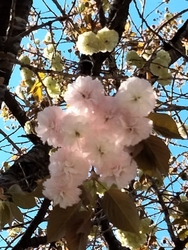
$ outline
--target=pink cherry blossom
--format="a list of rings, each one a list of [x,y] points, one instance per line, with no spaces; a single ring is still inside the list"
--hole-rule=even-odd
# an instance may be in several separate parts
[[[71,147],[75,149],[80,149],[81,151],[81,145],[84,138],[87,138],[89,133],[91,133],[91,131],[88,117],[79,115],[80,116],[73,114],[75,113],[67,113],[62,120],[62,127],[61,127],[63,135],[63,139],[62,144],[64,147]]]
[[[137,168],[137,164],[127,152],[122,152],[122,154],[115,157],[111,163],[108,164],[110,165],[102,165],[104,166],[100,169],[99,169],[98,173],[101,174],[100,181],[105,182],[109,187],[113,184],[116,184],[120,189],[123,188],[128,185],[130,181],[136,177]]]
[[[121,128],[122,129],[119,137],[119,141],[120,141],[126,146],[133,146],[137,144],[141,141],[148,138],[150,134],[152,131],[152,121],[147,118],[143,117],[141,117],[125,116],[124,118],[123,114],[120,118]]]
[[[78,187],[88,178],[91,166],[95,167],[96,173],[100,175],[100,180],[110,186],[115,183],[119,188],[125,187],[136,175],[137,165],[131,156],[132,147],[148,137],[152,131],[152,121],[145,117],[152,111],[155,105],[156,96],[150,83],[146,80],[133,77],[122,83],[115,97],[109,96],[105,96],[102,84],[98,79],[94,79],[89,76],[85,77],[79,76],[73,84],[68,84],[68,89],[64,96],[64,98],[68,105],[66,112],[64,112],[58,107],[49,107],[38,113],[38,125],[36,132],[42,141],[59,148],[50,157],[49,171],[51,177],[44,182],[44,195],[54,201],[54,205],[59,204],[63,209],[79,202],[81,191]]]
[[[55,106],[51,106],[46,108],[42,111],[38,113],[38,127],[35,128],[37,134],[41,139],[43,142],[43,143],[47,142],[50,145],[57,146],[61,146],[62,141],[61,124],[62,120],[65,115],[65,114],[60,107]]]
[[[147,116],[149,112],[151,112],[155,106],[156,96],[151,85],[147,80],[138,78],[136,77],[132,77],[122,82],[118,91],[115,97],[119,103],[120,106],[129,110],[136,116]]]
[[[111,96],[105,96],[105,97],[101,103],[96,107],[97,111],[96,113],[96,117],[94,121],[99,129],[107,129],[109,134],[116,133],[116,131],[118,128],[118,118],[120,114],[120,109],[117,102],[117,101],[118,100]]]
[[[84,77],[80,75],[73,84],[68,84],[68,89],[64,96],[64,98],[68,105],[73,106],[76,108],[85,112],[88,112],[88,110],[92,111],[94,110],[96,105],[104,98],[104,92],[102,84],[98,79],[93,79],[89,76]]]
[[[88,161],[86,160],[81,152],[77,151],[72,151],[67,148],[60,148],[55,152],[51,154],[50,161],[49,170],[52,177],[61,177],[62,182],[70,186],[74,185],[78,186],[82,184],[83,181],[87,179],[90,166]]]
[[[58,177],[51,177],[51,178],[46,180],[43,185],[44,185],[44,189],[43,192],[44,196],[51,200],[53,200],[55,205],[59,204],[60,207],[65,208],[69,206],[71,206],[78,203],[80,201],[80,197],[81,191],[79,188],[74,185],[71,186],[66,184]]]
[[[87,158],[89,160],[90,164],[98,168],[99,168],[105,163],[107,164],[113,160],[115,154],[117,154],[123,150],[123,148],[121,144],[119,145],[113,140],[114,138],[109,134],[107,137],[107,131],[105,130],[106,131],[101,131],[95,134],[95,137],[89,138],[88,139],[85,143],[83,150],[86,153],[88,153]]]

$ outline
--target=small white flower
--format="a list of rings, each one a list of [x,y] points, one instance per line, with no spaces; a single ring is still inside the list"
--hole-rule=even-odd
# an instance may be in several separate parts
[[[99,172],[101,175],[100,179],[101,181],[106,183],[109,187],[114,184],[116,184],[120,189],[126,187],[129,183],[130,181],[136,177],[137,169],[137,165],[136,163],[129,154],[130,153],[124,152],[122,150],[122,154],[117,156],[116,157],[116,158],[112,160],[109,164],[104,166],[103,168],[99,169]]]
[[[121,134],[122,139],[120,139],[121,143],[127,146],[133,146],[139,143],[139,142],[148,138],[152,130],[152,125],[153,125],[152,121],[147,118],[143,117],[126,117],[128,119],[126,119],[122,116],[120,119],[122,131]]]
[[[164,86],[169,85],[171,83],[172,79],[172,75],[168,72],[166,74],[162,75],[158,78],[158,83],[159,83]]]
[[[47,32],[46,36],[44,38],[43,42],[46,44],[48,44],[52,42],[52,34],[49,32]]]
[[[57,146],[61,146],[63,135],[62,137],[61,128],[62,120],[65,114],[60,107],[54,106],[49,106],[51,107],[46,107],[43,111],[39,112],[37,117],[38,119],[38,125],[35,129],[36,132],[43,142],[44,143],[47,141],[48,144],[57,147]]]

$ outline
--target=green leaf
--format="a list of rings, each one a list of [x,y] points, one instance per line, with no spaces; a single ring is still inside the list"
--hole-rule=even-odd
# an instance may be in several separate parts
[[[139,218],[136,207],[133,201],[128,194],[117,189],[108,189],[110,190],[106,191],[102,200],[102,207],[110,222],[119,229],[126,231],[128,231],[134,233],[138,233],[139,229]]]
[[[178,208],[182,213],[183,211],[182,218],[187,219],[188,219],[188,201],[184,201],[186,202],[181,202],[178,207]]]
[[[144,173],[149,175],[158,177],[160,173],[161,174],[168,175],[169,165],[170,152],[169,150],[165,143],[159,138],[151,135],[149,138],[141,142],[142,145],[143,143],[143,148],[139,154],[135,157],[136,163],[137,161],[138,166]]]
[[[69,221],[65,237],[66,240],[68,245],[68,249],[71,250],[81,250],[86,249],[87,243],[87,239],[89,234],[91,230],[91,212],[89,211],[81,211],[78,213]]]
[[[9,206],[8,206],[6,201],[1,201],[0,199],[0,229],[2,229],[7,223],[11,223],[12,220],[10,212]]]
[[[188,201],[183,201],[185,202],[181,202],[178,207],[179,210],[185,213],[188,213]]]
[[[15,184],[13,185],[9,188],[8,193],[12,195],[12,199],[15,204],[20,207],[26,209],[31,208],[35,206],[36,206],[36,202],[35,199],[31,193],[24,192],[19,185]]]
[[[23,222],[23,215],[20,210],[13,202],[9,202],[9,208],[11,213],[14,218],[21,222]]]
[[[42,192],[44,188],[43,185],[44,181],[48,178],[44,178],[46,179],[44,180],[37,181],[37,186],[35,190],[31,192],[32,196],[40,198],[44,198],[44,196]]]
[[[49,216],[47,228],[47,242],[51,242],[56,241],[60,239],[65,236],[65,233],[67,224],[72,217],[73,216],[78,213],[78,210],[80,206],[80,204],[77,204],[70,207],[68,207],[65,209],[59,207],[59,205],[55,206]]]
[[[172,117],[166,114],[156,113],[150,113],[147,117],[153,121],[153,127],[156,132],[165,137],[168,138],[183,139],[178,130],[178,128],[175,121],[172,118]]]
[[[81,199],[82,203],[86,208],[88,205],[95,204],[96,196],[96,191],[95,184],[93,180],[87,180],[85,181],[84,181],[82,185],[79,187],[82,191],[82,195],[81,193],[80,198]]]

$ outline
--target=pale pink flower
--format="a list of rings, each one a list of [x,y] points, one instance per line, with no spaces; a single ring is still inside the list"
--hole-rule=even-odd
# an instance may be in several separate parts
[[[137,164],[127,152],[121,152],[123,153],[115,157],[113,161],[107,165],[103,165],[103,166],[98,172],[101,176],[99,180],[106,183],[109,187],[113,184],[116,184],[120,189],[126,187],[129,183],[130,181],[136,177],[137,169]]]
[[[89,121],[88,117],[80,115],[79,116],[74,114],[75,113],[69,113],[65,115],[62,121],[62,127],[61,127],[63,135],[63,146],[66,147],[66,146],[71,147],[75,149],[80,149],[81,151],[81,145],[84,138],[87,138],[88,134],[91,133]]]
[[[35,128],[35,130],[37,134],[41,139],[43,143],[47,142],[50,145],[52,145],[56,147],[59,146],[61,146],[62,141],[61,124],[63,118],[65,114],[60,107],[55,106],[51,106],[46,108],[42,111],[38,113],[38,127]]]
[[[55,152],[51,154],[49,167],[50,175],[53,177],[61,177],[62,182],[67,185],[72,186],[72,185],[77,186],[81,185],[83,181],[87,179],[90,166],[88,161],[85,158],[81,152],[77,151],[72,151],[67,148],[60,148]]]
[[[78,203],[80,201],[80,197],[81,191],[79,188],[74,185],[70,186],[64,183],[63,180],[62,180],[57,177],[52,177],[54,178],[47,179],[44,183],[44,188],[43,192],[44,196],[51,200],[53,200],[54,204],[55,205],[59,204],[60,207],[65,208],[69,206],[71,206]]]
[[[150,134],[152,131],[153,126],[151,125],[153,124],[152,121],[147,118],[143,117],[139,117],[127,116],[122,115],[119,119],[121,124],[121,128],[122,130],[120,134],[119,135],[119,142],[120,140],[122,144],[126,146],[133,146],[137,144],[141,141],[148,138]]]
[[[93,79],[89,76],[83,77],[84,76],[79,76],[73,84],[69,84],[66,92],[64,96],[64,98],[68,105],[73,106],[76,108],[85,112],[92,111],[94,110],[96,105],[102,100],[104,96],[104,92],[102,84],[98,79]]]
[[[96,113],[96,118],[95,123],[99,125],[96,127],[103,129],[107,129],[109,132],[109,134],[114,133],[116,133],[116,131],[118,128],[118,118],[120,114],[120,109],[117,102],[117,101],[118,100],[111,96],[104,96],[104,98],[102,102],[96,107],[97,112]]]
[[[136,116],[147,116],[149,112],[150,112],[154,109],[155,105],[156,96],[151,85],[147,80],[138,78],[136,77],[131,77],[121,83],[120,87],[115,97],[119,103],[120,106],[129,110]]]
[[[115,154],[119,154],[117,153],[122,150],[122,146],[120,144],[121,148],[117,145],[113,139],[115,139],[110,135],[112,134],[107,135],[107,131],[102,130],[96,132],[95,137],[89,138],[88,139],[85,143],[83,150],[86,153],[88,153],[87,158],[89,160],[90,164],[98,168],[104,164],[105,163],[107,164],[113,160]]]

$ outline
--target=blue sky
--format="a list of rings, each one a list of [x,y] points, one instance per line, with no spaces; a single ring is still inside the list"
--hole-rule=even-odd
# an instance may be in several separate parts
[[[158,10],[162,13],[161,16],[163,16],[165,12],[165,8],[169,7],[168,8],[170,12],[175,13],[179,12],[186,8],[188,8],[188,0],[178,0],[179,4],[177,4],[177,0],[172,0],[168,2],[170,3],[161,5]],[[154,24],[158,24],[160,21],[160,19],[153,20],[158,17],[157,16],[156,10],[152,11],[159,5],[161,1],[152,1],[148,0],[146,4],[145,13],[145,15],[148,15],[151,11],[152,13],[148,16],[147,21],[150,25]],[[6,140],[2,142],[3,138],[3,137],[0,133],[0,156],[1,162],[8,161],[10,161],[10,156],[12,156],[8,153],[10,152],[12,147],[10,146],[5,146],[9,144]],[[20,71],[19,73],[19,68],[20,67],[16,66],[11,77],[10,84],[10,88],[13,89],[21,82]],[[7,135],[11,134],[13,131],[12,129],[8,129],[7,127],[11,127],[11,122],[4,122],[0,116],[0,129],[4,131]],[[135,10],[134,4],[132,3],[130,7],[130,13],[131,17],[137,25],[141,22]],[[15,143],[22,142],[23,142],[23,138],[18,137],[23,134],[24,134],[24,132],[21,128],[16,134],[11,136],[11,138]],[[34,5],[37,9],[43,11],[41,12],[46,11],[46,8],[43,3],[42,0],[34,0]],[[44,30],[36,33],[36,37],[42,40],[47,32]],[[181,148],[176,146],[172,148],[172,150],[173,154],[177,154],[182,150]],[[28,42],[28,38],[24,38],[26,39],[23,39],[22,44],[26,45]],[[184,20],[188,19],[188,12],[186,12],[183,16]],[[188,85],[184,87],[184,91],[188,93]],[[182,105],[188,106],[188,102],[186,100]],[[20,145],[26,147],[30,146],[32,145],[28,143],[25,145]],[[183,116],[188,117],[187,112],[184,112]],[[71,55],[67,53],[63,55],[67,57]],[[50,5],[53,9],[54,5],[54,4],[49,1],[51,3]],[[137,1],[140,8],[141,9],[140,1]],[[187,141],[184,141],[185,145],[187,144]],[[72,60],[75,58],[71,58]],[[0,245],[1,247],[1,243],[0,241]],[[6,152],[3,151],[6,150]]]

